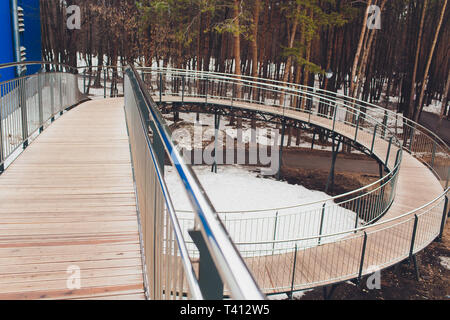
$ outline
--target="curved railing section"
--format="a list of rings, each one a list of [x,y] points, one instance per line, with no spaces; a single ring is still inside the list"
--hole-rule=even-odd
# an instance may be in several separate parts
[[[278,234],[278,237],[289,237],[293,234],[301,234],[305,236],[324,235],[337,232],[350,231],[360,226],[371,224],[385,214],[394,200],[396,183],[402,155],[400,143],[385,125],[372,116],[366,116],[363,124],[361,120],[362,112],[352,107],[329,101],[321,101],[329,108],[333,108],[333,113],[329,115],[313,109],[300,109],[292,105],[303,96],[298,93],[281,93],[278,87],[265,86],[255,82],[247,83],[222,75],[200,74],[168,70],[161,72],[156,71],[151,79],[144,70],[141,75],[154,92],[162,102],[165,95],[179,97],[185,102],[191,97],[205,99],[196,101],[205,104],[226,103],[236,108],[239,102],[250,103],[254,105],[261,105],[260,109],[283,117],[297,119],[309,123],[315,123],[326,128],[332,132],[341,134],[365,148],[382,163],[387,173],[377,181],[358,190],[334,197],[287,208],[274,208],[244,212],[229,212],[220,213],[229,230],[240,230],[239,225],[243,223],[250,223],[249,218],[242,219],[242,213],[265,213],[255,218],[250,218],[259,229],[257,239],[263,239],[271,234]],[[232,233],[235,242],[248,241],[247,239]],[[252,91],[258,93],[261,99],[255,100]],[[241,92],[239,98],[235,98],[237,90]],[[185,219],[181,218],[185,223],[189,223],[189,218]],[[280,232],[286,227],[291,231]],[[347,216],[343,222],[343,215]]]
[[[66,65],[42,62],[29,62],[25,63],[12,63],[0,65],[0,71],[11,71],[22,70],[28,66],[41,66],[40,72],[30,75],[19,76],[0,83],[0,171],[4,170],[6,160],[21,148],[27,148],[30,139],[38,133],[42,132],[49,121],[53,121],[56,115],[81,101],[82,97],[78,89],[77,77],[74,73],[76,70]]]
[[[292,92],[301,96],[295,102],[296,107],[304,107],[305,109],[318,108],[320,114],[332,117],[334,112],[333,104],[349,107],[361,112],[360,124],[365,122],[365,117],[369,116],[376,119],[391,131],[405,150],[411,153],[432,169],[445,188],[448,187],[448,182],[450,178],[449,163],[449,148],[445,142],[432,131],[396,112],[365,101],[347,96],[343,94],[314,87],[310,87],[298,84],[286,83],[276,80],[256,78],[248,76],[239,76],[228,74],[212,72],[194,71],[182,69],[160,68],[140,68],[143,75],[150,74],[183,74],[187,76],[199,78],[209,77],[229,79],[236,83],[255,84],[242,86],[242,95],[248,97],[246,101],[263,101],[267,99],[263,91],[257,90],[254,86],[271,87],[276,93],[275,100],[282,98],[285,92]],[[153,85],[158,87],[157,83]]]
[[[272,81],[212,73],[158,68],[154,69],[140,69],[142,77],[162,104],[166,96],[177,97],[177,101],[204,104],[226,104],[234,108],[250,108],[259,104],[258,110],[317,124],[347,137],[354,137],[354,141],[367,149],[383,163],[388,173],[376,183],[345,195],[330,198],[326,200],[287,208],[276,208],[243,212],[221,213],[222,219],[253,272],[277,263],[291,272],[292,280],[276,286],[258,282],[265,292],[297,290],[347,279],[356,278],[373,271],[373,267],[380,269],[412,256],[421,250],[442,233],[448,210],[447,201],[450,152],[448,146],[429,130],[388,110],[361,101],[316,89],[293,85],[283,86]],[[398,175],[402,159],[402,150],[407,151],[431,169],[443,187],[443,191],[432,201],[416,209],[391,219],[377,221],[389,210],[395,199]],[[333,253],[342,250],[360,252],[359,258],[349,255],[349,261],[342,261],[346,268],[331,276],[329,271],[307,279],[297,279],[299,257],[317,263],[318,250],[330,252],[323,263],[331,263]],[[243,225],[257,226],[252,239],[242,237],[242,232],[234,232]],[[263,212],[269,212],[266,217],[235,218],[232,214]],[[353,219],[346,223],[341,220],[342,216],[335,213],[344,210],[353,212]],[[314,227],[302,225],[302,216],[309,214],[315,219],[309,219]],[[193,221],[188,217],[182,217],[187,212],[179,212],[185,229]],[[382,254],[370,248],[390,248]],[[327,224],[335,228],[327,229]]]
[[[344,136],[379,160],[385,168],[385,175],[377,181],[358,190],[320,201],[284,208],[218,213],[262,290],[267,293],[299,290],[356,278],[396,263],[417,253],[442,234],[448,211],[447,201],[450,160],[449,147],[431,131],[394,112],[363,101],[320,89],[270,80],[216,73],[163,68],[136,68],[157,102],[163,103],[167,99],[204,105],[215,103],[237,109],[251,109],[256,107],[258,112],[290,118],[321,127]],[[429,167],[444,188],[434,199],[420,207],[392,218],[380,219],[391,207],[395,200],[398,179],[403,156],[404,150]],[[185,231],[195,226],[192,213],[176,210],[185,239],[190,238]],[[117,79],[109,84],[111,96],[120,95],[120,67],[105,70],[104,81],[116,72]],[[313,227],[304,227],[312,232],[301,230],[302,217],[310,214]],[[252,226],[255,237],[247,238],[237,229]],[[354,215],[344,224],[341,220],[342,216],[335,213],[345,211]],[[191,242],[186,244],[189,254],[196,255],[198,251]],[[80,74],[84,78],[95,76],[95,72]],[[242,214],[260,214],[256,217],[242,218]],[[328,228],[327,224],[334,225],[333,229]]]

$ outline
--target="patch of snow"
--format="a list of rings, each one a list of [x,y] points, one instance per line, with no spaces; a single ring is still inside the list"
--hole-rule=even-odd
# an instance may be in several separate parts
[[[351,211],[338,206],[331,201],[326,201],[326,207],[323,211],[323,200],[329,199],[329,195],[322,192],[309,190],[302,186],[259,177],[257,173],[248,168],[237,166],[219,166],[217,174],[211,172],[211,166],[195,166],[194,170],[233,240],[237,245],[243,256],[267,255],[277,253],[284,253],[294,250],[296,242],[289,241],[273,244],[273,240],[289,240],[317,236],[321,234],[331,234],[353,229],[357,215]],[[165,176],[172,200],[177,211],[178,217],[186,238],[189,239],[187,232],[194,225],[192,209],[184,189],[174,168],[167,166]],[[298,241],[299,248],[318,245],[319,239]],[[322,243],[336,240],[346,234],[322,239]],[[271,209],[274,208],[285,208],[291,206],[296,207],[284,209]],[[195,251],[195,246],[189,248]]]
[[[429,112],[432,113],[439,115],[441,114],[442,105],[442,101],[434,100],[433,99],[430,105],[425,105],[423,109],[423,111]]]
[[[440,264],[445,268],[448,270],[450,270],[450,257],[446,257],[442,256],[438,258],[440,258]]]

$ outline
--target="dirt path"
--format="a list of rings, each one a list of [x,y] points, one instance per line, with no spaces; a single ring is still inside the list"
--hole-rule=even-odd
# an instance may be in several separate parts
[[[292,149],[285,150],[283,156],[283,166],[295,169],[330,170],[331,164],[331,153],[315,150],[313,151],[305,149],[291,148]],[[336,172],[340,172],[361,173],[375,175],[379,174],[379,168],[377,162],[365,156],[353,155],[350,156],[339,154],[336,161]]]
[[[439,116],[436,114],[431,113],[427,112],[423,112],[421,116],[420,123],[421,124],[430,130],[436,133],[437,126],[439,121]],[[445,118],[444,118],[442,122],[442,126],[439,133],[437,134],[448,144],[446,145],[450,145],[450,121]]]

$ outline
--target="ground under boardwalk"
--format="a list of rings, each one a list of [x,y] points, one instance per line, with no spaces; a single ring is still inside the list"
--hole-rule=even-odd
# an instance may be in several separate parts
[[[94,298],[133,299],[144,299],[143,277],[135,197],[127,132],[122,98],[87,102],[65,114],[44,131],[6,171],[0,178],[0,299],[61,299]],[[74,273],[67,272],[80,268],[80,289],[73,289],[77,284]]]

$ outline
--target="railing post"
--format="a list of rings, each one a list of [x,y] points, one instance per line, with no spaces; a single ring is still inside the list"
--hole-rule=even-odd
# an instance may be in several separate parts
[[[372,141],[371,150],[371,154],[373,154],[375,143],[376,135],[378,127],[378,124],[376,124],[374,128],[373,138]]]
[[[336,105],[334,109],[333,124],[332,130],[334,133],[335,129],[336,121],[337,114],[337,110],[338,106]]]
[[[216,111],[214,115],[215,134],[214,145],[214,163],[212,167],[212,172],[217,174],[218,164],[218,154],[219,146],[218,148],[219,133],[220,127],[221,115]],[[223,156],[222,154],[222,158],[221,163],[223,160]]]
[[[279,150],[279,158],[278,165],[277,180],[280,180],[281,178],[281,174],[282,162],[283,152],[285,137],[286,124],[285,119],[283,119],[281,137],[281,142]]]
[[[324,219],[326,203],[324,203],[322,207],[321,219],[320,224],[319,237],[318,242],[319,246],[321,242],[321,238],[323,230]]]
[[[232,93],[231,102],[231,106],[233,106],[234,99],[235,93],[235,83],[232,83]]]
[[[436,151],[436,145],[437,145],[435,141],[433,143],[432,156],[431,163],[431,167],[434,168],[435,157]]]
[[[42,74],[40,73],[39,72],[37,76],[38,84],[38,95],[39,113],[39,133],[42,133],[44,128],[43,110],[43,103],[42,84],[41,82],[42,78]]]
[[[55,111],[55,105],[54,90],[54,86],[56,82],[55,77],[55,73],[51,73],[50,76],[51,76],[50,81],[51,100],[51,113],[52,117],[51,118],[51,122],[54,122],[55,118],[54,119]]]
[[[359,110],[356,118],[356,125],[355,136],[354,141],[357,142],[357,138],[359,129],[359,123],[360,115]]]
[[[395,167],[399,164],[400,156],[400,155],[402,151],[401,147],[397,152],[395,163],[394,167]]]
[[[294,256],[293,269],[291,283],[291,289],[289,298],[292,300],[293,298],[293,294],[295,281],[296,263],[297,259],[297,255],[298,247],[296,243],[295,248]]]
[[[414,223],[412,237],[411,242],[409,255],[411,259],[412,258],[414,249],[415,242],[417,229],[418,221],[418,217],[416,213],[414,216]]]
[[[163,83],[162,76],[162,70],[161,73],[159,75],[159,101],[161,105],[162,101],[162,92],[163,88],[162,87]]]
[[[361,197],[359,197],[357,201],[357,205],[355,213],[356,213],[356,216],[354,230],[355,228],[356,230],[358,225],[359,219],[359,217],[361,205]],[[357,231],[355,230],[355,234]]]
[[[447,217],[448,203],[448,196],[445,196],[444,205],[443,214],[440,228],[440,232],[438,237],[438,241],[442,241],[444,230],[445,225]]]
[[[414,248],[417,230],[418,222],[418,217],[416,213],[414,216],[414,224],[410,250],[409,256],[410,258],[410,262],[412,261],[414,265],[417,280],[419,280],[419,273],[418,266],[416,258],[414,254]]]
[[[208,101],[208,77],[206,77],[205,82],[205,102],[207,105]]]
[[[276,212],[276,214],[274,224],[273,241],[272,255],[274,255],[275,244],[277,232],[278,218],[279,212]]]
[[[86,68],[83,73],[84,74],[83,77],[83,94],[86,94]]]
[[[182,102],[184,105],[185,90],[185,75],[182,75]]]
[[[367,234],[365,230],[364,232],[364,238],[363,242],[361,258],[359,271],[357,281],[358,285],[360,283],[363,271],[363,269],[365,257],[367,242]]]
[[[410,153],[412,153],[412,148],[414,140],[415,131],[415,127],[412,127],[411,130],[410,142],[409,149]]]
[[[103,70],[104,76],[104,99],[106,99],[107,91],[107,66],[105,66]]]
[[[450,166],[447,171],[447,173],[446,184],[445,189],[447,189],[449,185],[450,173]]]
[[[60,93],[59,91],[60,101],[60,109],[59,107],[60,115],[64,114],[63,113],[64,108],[63,101],[63,95],[62,78],[63,73],[59,73],[59,85]]]
[[[192,239],[197,247],[199,251],[200,258],[199,259],[199,285],[201,289],[203,295],[206,300],[223,300],[223,295],[224,285],[222,281],[218,271],[210,254],[204,239],[200,231],[190,230],[189,234]]]
[[[389,143],[387,153],[385,164],[386,167],[388,167],[389,162],[389,158],[391,150],[393,139],[393,137],[391,137],[389,141]]]
[[[28,124],[27,111],[26,82],[26,78],[18,79],[19,83],[19,105],[21,109],[22,132],[23,140],[23,149],[26,149],[28,146]]]
[[[383,129],[382,138],[384,139],[386,134],[386,130],[388,119],[388,117],[387,110],[385,110],[383,121]]]

